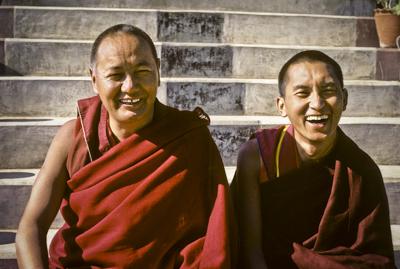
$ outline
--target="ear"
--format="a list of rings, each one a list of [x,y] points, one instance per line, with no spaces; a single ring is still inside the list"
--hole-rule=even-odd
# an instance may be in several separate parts
[[[89,68],[89,71],[91,79],[92,88],[95,93],[98,94],[98,91],[96,85],[96,78],[95,71],[91,68]]]
[[[156,58],[156,62],[158,75],[158,86],[160,86],[160,71],[161,65],[160,58]]]
[[[285,103],[284,97],[280,96],[276,98],[276,105],[279,112],[281,116],[286,117],[287,115]]]
[[[346,88],[343,88],[343,111],[345,111],[347,106],[348,100],[348,92]]]

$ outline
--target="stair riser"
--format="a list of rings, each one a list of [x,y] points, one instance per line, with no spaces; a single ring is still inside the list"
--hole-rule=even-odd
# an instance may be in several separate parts
[[[0,185],[0,212],[2,212],[2,218],[0,218],[0,229],[17,229],[19,222],[24,210],[30,196],[31,190],[33,188],[29,185]],[[64,222],[62,217],[59,213],[57,215],[50,228],[57,228],[61,227]]]
[[[328,0],[319,1],[299,0],[294,4],[291,0],[277,1],[269,0],[265,1],[255,0],[249,0],[244,2],[240,0],[209,1],[183,0],[156,0],[152,1],[142,0],[121,0],[117,1],[99,0],[72,0],[68,1],[58,0],[3,0],[1,5],[28,5],[51,6],[88,7],[132,8],[169,9],[209,10],[231,10],[240,11],[263,12],[291,13],[318,14],[351,15],[371,16],[376,3],[374,0],[356,1]]]
[[[158,91],[159,97],[164,96],[168,105],[181,109],[192,110],[197,106],[202,107],[208,114],[215,115],[278,115],[275,100],[278,94],[277,85],[273,83],[226,83],[174,82],[162,82]],[[68,117],[76,115],[76,100],[88,97],[94,94],[89,79],[73,80],[63,80],[5,80],[0,80],[0,116],[47,116]],[[396,117],[400,116],[400,84],[393,83],[392,85],[347,85],[349,96],[348,104],[343,116]]]
[[[341,18],[276,15],[260,15],[217,13],[165,12],[145,11],[122,11],[50,9],[8,8],[10,9],[0,9],[1,19],[8,27],[0,32],[0,37],[34,38],[71,39],[95,39],[100,32],[112,25],[120,23],[133,24],[143,29],[155,40],[177,42],[221,42],[251,44],[307,45],[330,46],[379,46],[374,22],[372,18]]]
[[[291,56],[304,49],[254,47],[222,46],[188,46],[163,44],[161,50],[161,67],[162,75],[166,77],[221,77],[244,78],[257,78],[261,79],[276,78],[281,67]],[[57,43],[8,40],[0,44],[5,46],[5,64],[8,70],[0,70],[0,75],[58,75],[77,76],[88,75],[88,68],[91,43]],[[345,79],[370,79],[399,80],[400,58],[400,50],[379,51],[371,49],[346,50],[342,49],[324,49],[323,51],[337,60],[342,67]]]
[[[36,168],[41,166],[50,143],[58,127],[56,126],[0,126],[0,141],[4,141],[0,144],[0,150],[2,154],[0,157],[0,169],[25,168]],[[341,127],[360,147],[370,154],[373,159],[379,164],[390,165],[400,165],[400,145],[398,142],[398,135],[400,132],[400,125],[380,124],[346,124]],[[256,125],[241,125],[237,126],[227,125],[214,125],[209,128],[220,150],[225,165],[231,166],[236,164],[237,153],[241,144],[243,144],[249,137],[251,133],[262,126]],[[379,141],[385,141],[379,145]]]

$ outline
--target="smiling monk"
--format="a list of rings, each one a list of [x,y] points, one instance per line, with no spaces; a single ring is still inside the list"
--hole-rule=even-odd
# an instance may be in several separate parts
[[[101,33],[92,46],[90,71],[93,90],[98,94],[93,97],[78,101],[78,118],[66,123],[57,133],[49,149],[47,156],[33,187],[31,196],[20,223],[16,239],[19,268],[218,268],[231,268],[235,249],[235,235],[232,228],[233,219],[225,173],[221,158],[208,130],[209,118],[200,108],[192,112],[173,109],[158,102],[156,98],[157,89],[160,83],[160,63],[153,43],[149,36],[138,28],[128,25],[116,25]],[[46,244],[46,234],[59,208],[66,222],[52,240],[48,256]]]
[[[236,175],[232,186],[237,209],[240,237],[240,268],[258,268],[281,269],[299,268],[307,269],[382,268],[394,268],[393,259],[393,251],[387,199],[381,174],[375,162],[337,127],[341,116],[347,105],[347,92],[343,85],[343,75],[340,67],[333,59],[319,51],[304,51],[295,55],[284,65],[279,74],[279,87],[280,95],[277,99],[277,106],[282,116],[288,117],[291,125],[257,131],[253,137],[241,147],[238,158]]]

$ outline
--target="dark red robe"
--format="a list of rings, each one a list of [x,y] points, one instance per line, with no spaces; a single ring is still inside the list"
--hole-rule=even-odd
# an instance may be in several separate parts
[[[107,114],[98,97],[95,97],[79,101],[79,115],[73,145],[68,156],[67,167],[71,177],[67,182],[67,189],[60,208],[66,224],[55,235],[50,248],[50,268],[231,268],[235,250],[235,237],[226,178],[221,158],[207,128],[208,120],[207,115],[198,110],[191,112],[182,112],[156,102],[154,119],[149,125],[114,146],[113,139],[107,131]]]
[[[338,128],[338,135],[334,148],[324,159],[317,163],[300,165],[292,126],[290,126],[283,136],[279,157],[279,177],[277,177],[276,154],[283,127],[259,130],[256,135],[268,179],[260,184],[262,219],[262,229],[264,255],[269,269],[287,269],[291,268],[314,269],[375,268],[394,268],[393,250],[387,198],[381,174],[377,166],[372,159]]]

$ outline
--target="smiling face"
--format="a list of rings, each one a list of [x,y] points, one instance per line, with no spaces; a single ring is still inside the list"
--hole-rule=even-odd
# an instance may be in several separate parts
[[[288,69],[285,78],[285,93],[283,97],[279,97],[277,101],[278,108],[282,116],[287,116],[294,127],[295,133],[295,138],[300,147],[304,149],[312,147],[314,149],[308,152],[309,158],[320,158],[324,151],[332,147],[335,140],[337,127],[342,113],[345,109],[347,101],[347,91],[341,87],[338,79],[335,75],[330,66],[323,62],[317,61],[309,61],[305,60],[292,64]]]
[[[95,65],[91,73],[92,85],[94,90],[99,96],[103,104],[109,113],[110,125],[113,131],[116,129],[125,129],[125,133],[131,133],[141,128],[150,123],[153,117],[154,107],[159,79],[159,62],[153,55],[150,46],[143,38],[125,33],[116,33],[107,37],[103,40],[98,48]]]

